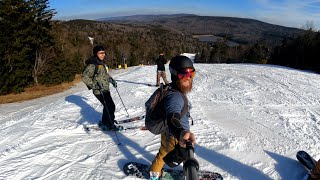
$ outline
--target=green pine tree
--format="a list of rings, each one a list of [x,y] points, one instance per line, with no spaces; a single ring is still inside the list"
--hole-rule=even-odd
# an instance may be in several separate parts
[[[52,38],[49,33],[51,28],[50,21],[54,14],[54,10],[48,9],[48,0],[31,0],[27,1],[23,0],[2,0],[0,3],[0,25],[1,29],[0,36],[0,63],[3,69],[0,73],[1,81],[0,90],[0,94],[5,94],[13,92],[18,93],[22,91],[28,85],[33,84],[34,78],[33,72],[37,65],[36,63],[43,46],[47,46],[53,42]]]

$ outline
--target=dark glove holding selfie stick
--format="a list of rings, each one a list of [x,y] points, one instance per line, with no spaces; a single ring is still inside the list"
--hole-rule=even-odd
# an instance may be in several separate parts
[[[173,168],[184,162],[184,167],[183,165],[184,173],[186,180],[198,180],[199,178],[197,173],[199,169],[199,165],[198,161],[194,158],[194,149],[191,142],[188,141],[186,144],[186,148],[181,147],[179,144],[176,145],[174,150],[173,150],[166,155],[163,159],[168,166]]]
[[[175,167],[177,166],[187,159],[187,150],[179,145],[180,144],[176,144],[174,149],[167,154],[163,159],[166,164],[170,167]]]

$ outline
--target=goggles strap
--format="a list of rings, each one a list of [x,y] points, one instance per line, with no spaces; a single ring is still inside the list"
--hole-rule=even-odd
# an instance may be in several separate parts
[[[178,72],[172,68],[170,67],[169,66],[170,72],[170,73],[174,75],[175,76],[179,75],[178,74]]]

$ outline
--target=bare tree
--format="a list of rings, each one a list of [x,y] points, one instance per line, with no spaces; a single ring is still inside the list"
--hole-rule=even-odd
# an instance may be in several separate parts
[[[45,66],[47,65],[49,61],[53,60],[55,57],[54,49],[51,45],[50,47],[43,47],[40,49],[36,51],[36,55],[34,67],[32,72],[32,76],[36,85],[38,85],[38,76],[44,73],[46,69],[49,66]]]
[[[310,30],[313,31],[314,29],[314,23],[315,22],[311,21],[308,20],[304,26],[302,28],[306,30]]]

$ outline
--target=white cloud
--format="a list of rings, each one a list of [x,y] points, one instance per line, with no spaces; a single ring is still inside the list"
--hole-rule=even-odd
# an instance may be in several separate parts
[[[292,0],[279,1],[261,0],[256,0],[256,2],[260,4],[260,8],[256,12],[257,18],[265,21],[277,24],[286,26],[290,26],[300,28],[308,22],[312,21],[316,29],[320,29],[320,24],[319,20],[320,14],[319,15],[320,9],[320,0],[306,0],[302,1]]]

